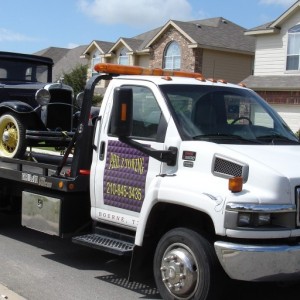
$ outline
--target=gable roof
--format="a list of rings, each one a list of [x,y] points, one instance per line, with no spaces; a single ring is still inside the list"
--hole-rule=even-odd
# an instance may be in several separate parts
[[[78,65],[84,65],[88,63],[86,59],[80,57],[81,53],[86,47],[86,45],[82,45],[71,49],[65,48],[50,47],[39,51],[33,54],[38,55],[45,57],[51,57],[54,63],[52,71],[52,75],[53,81],[58,80],[64,73],[68,73]]]
[[[81,57],[85,57],[85,58],[89,57],[91,53],[95,48],[101,52],[103,54],[107,53],[113,46],[116,43],[104,41],[95,40],[90,44],[89,44],[83,52],[82,51]]]
[[[149,52],[151,47],[169,28],[173,27],[189,40],[190,47],[198,47],[233,52],[237,52],[247,54],[254,54],[255,48],[255,40],[253,37],[245,36],[244,33],[246,29],[221,17],[191,21],[187,22],[174,20],[170,20],[163,26],[130,38],[120,37],[115,43],[100,41],[93,41],[85,50],[82,54],[82,56],[88,57],[93,50],[97,47],[101,52],[103,54],[112,54],[112,52],[122,44],[131,52],[141,53],[140,54]]]
[[[288,9],[280,16],[275,20],[271,22],[262,25],[251,29],[246,31],[244,35],[254,35],[271,34],[280,32],[281,27],[284,22],[294,14],[298,11],[300,10],[300,0],[298,0]]]
[[[245,28],[237,25],[221,17],[217,18],[214,18],[202,20],[198,20],[187,22],[171,20],[165,24],[151,40],[146,45],[146,47],[150,47],[155,41],[171,27],[173,27],[186,37],[189,42],[191,47],[197,47],[230,51],[246,53],[253,53],[255,49],[255,40],[251,37],[244,37]]]
[[[88,64],[88,60],[80,56],[82,52],[86,47],[86,45],[82,45],[71,49],[67,52],[65,56],[60,59],[55,65],[54,63],[53,72],[53,80],[58,80],[64,73],[68,73],[72,71],[75,68],[80,65],[86,65]]]
[[[125,46],[130,52],[138,51],[141,44],[142,46],[143,40],[132,38],[119,38],[119,40],[113,45],[109,51],[110,52],[112,52],[121,45],[121,46]]]
[[[162,27],[157,27],[159,28],[156,28],[146,32],[132,38],[143,40],[143,43],[140,45],[139,50],[147,49],[146,48],[146,46],[151,39],[160,31]]]
[[[53,59],[54,65],[56,63],[67,54],[70,49],[66,48],[54,47],[50,47],[41,50],[33,54],[38,55],[45,57],[49,57]]]

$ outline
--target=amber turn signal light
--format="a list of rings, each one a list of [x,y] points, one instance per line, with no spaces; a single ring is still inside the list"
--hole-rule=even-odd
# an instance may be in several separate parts
[[[229,190],[234,193],[239,192],[241,192],[243,187],[243,178],[241,177],[232,177],[234,178],[229,178]]]

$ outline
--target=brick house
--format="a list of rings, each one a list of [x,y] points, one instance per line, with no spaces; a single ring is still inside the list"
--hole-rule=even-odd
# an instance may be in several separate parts
[[[293,5],[274,21],[246,31],[244,35],[256,37],[255,61],[254,68],[254,74],[249,76],[243,81],[248,87],[253,89],[257,92],[270,104],[277,110],[282,117],[295,133],[300,127],[300,0],[293,4]]]
[[[253,66],[255,43],[255,38],[244,35],[245,29],[223,18],[219,17],[209,19],[185,22],[170,20],[163,26],[144,33],[132,38],[120,38],[114,43],[102,41],[93,41],[87,47],[81,56],[89,61],[88,77],[92,76],[93,72],[93,68],[96,63],[103,62],[130,65],[138,65],[144,67],[159,68],[197,72],[201,73],[208,78],[224,79],[230,82],[237,83],[241,81],[253,72]]]

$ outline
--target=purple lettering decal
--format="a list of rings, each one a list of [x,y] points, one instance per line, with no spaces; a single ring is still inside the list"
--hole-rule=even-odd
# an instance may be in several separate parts
[[[149,156],[125,144],[118,141],[108,141],[107,156],[104,174],[104,204],[121,208],[136,212],[140,212],[145,195],[145,184],[148,168]]]

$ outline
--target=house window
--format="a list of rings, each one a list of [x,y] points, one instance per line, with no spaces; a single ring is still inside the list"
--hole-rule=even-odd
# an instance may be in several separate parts
[[[288,41],[287,58],[287,62],[286,69],[289,70],[299,70],[300,68],[299,64],[300,60],[300,25],[296,25],[288,30]]]
[[[166,69],[174,70],[178,70],[180,69],[181,57],[181,52],[180,47],[178,43],[173,41],[173,42],[170,43],[165,50],[163,68]]]
[[[91,65],[92,71],[92,75],[98,74],[97,73],[94,68],[96,64],[100,63],[101,62],[100,51],[95,51],[92,57]]]
[[[129,63],[129,57],[126,51],[126,48],[122,48],[122,49],[119,56],[118,63],[118,64],[123,65],[128,65]]]

